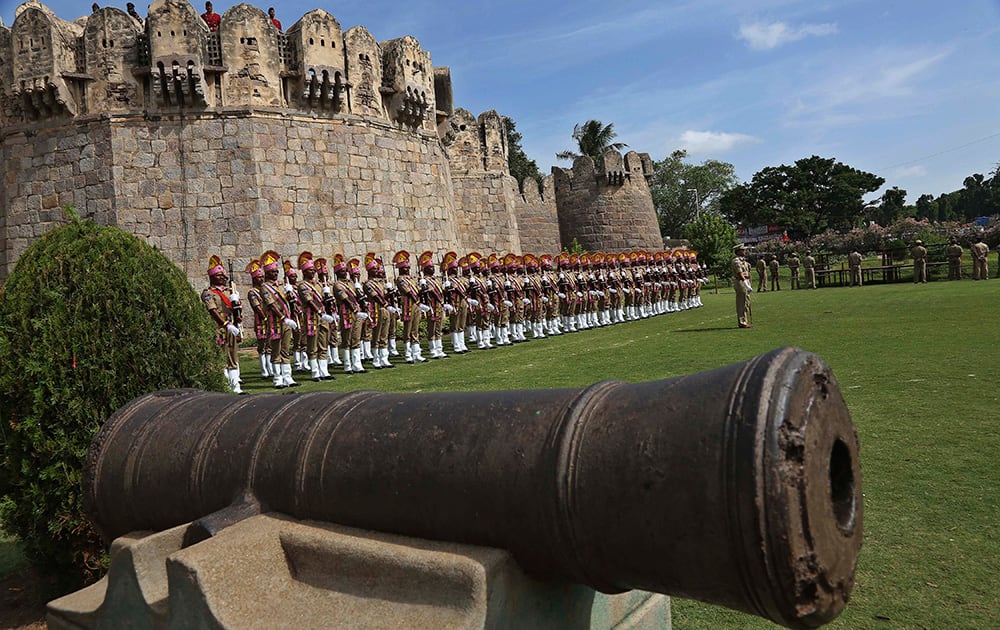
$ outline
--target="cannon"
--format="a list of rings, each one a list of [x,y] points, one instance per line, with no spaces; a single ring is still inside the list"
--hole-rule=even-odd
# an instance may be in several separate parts
[[[851,593],[862,535],[861,474],[857,436],[832,371],[817,355],[786,347],[731,366],[687,376],[636,384],[608,380],[583,389],[407,394],[368,391],[239,397],[191,390],[166,391],[140,397],[114,413],[95,438],[84,470],[84,507],[107,541],[135,530],[162,530],[192,521],[201,522],[204,536],[247,513],[270,512],[409,536],[507,549],[532,576],[581,583],[607,593],[639,589],[704,601],[751,613],[792,628],[814,628],[839,615]]]

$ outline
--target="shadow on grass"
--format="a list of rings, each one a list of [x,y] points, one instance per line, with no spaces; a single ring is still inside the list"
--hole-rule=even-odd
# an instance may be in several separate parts
[[[738,326],[730,325],[728,326],[723,326],[687,329],[677,329],[671,332],[684,333],[688,333],[707,332],[727,330],[739,330]]]

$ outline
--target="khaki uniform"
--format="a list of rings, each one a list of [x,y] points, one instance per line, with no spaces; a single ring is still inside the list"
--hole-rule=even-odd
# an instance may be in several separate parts
[[[232,304],[229,291],[225,286],[212,286],[203,290],[201,295],[203,303],[211,314],[218,328],[216,338],[217,342],[222,348],[227,361],[227,370],[234,370],[239,368],[237,352],[241,336],[232,334],[228,329],[228,324],[234,324],[239,328],[238,324],[234,321]]]
[[[850,280],[850,285],[854,287],[855,283],[859,287],[863,285],[863,282],[861,269],[862,257],[860,253],[856,251],[852,251],[848,256],[848,260]]]
[[[980,241],[971,246],[971,250],[973,259],[973,280],[984,280],[989,279],[989,274],[987,261],[989,253],[989,248],[984,242]]]
[[[759,257],[756,262],[756,269],[758,277],[758,283],[757,292],[766,292],[766,280],[767,264],[763,257]]]
[[[780,266],[776,257],[772,257],[769,264],[770,277],[771,291],[780,291],[780,281],[779,276]]]
[[[927,249],[922,245],[915,245],[911,250],[911,254],[913,258],[913,283],[927,283],[926,267]]]
[[[799,271],[801,263],[797,255],[793,253],[787,262],[790,273],[790,277],[791,289],[795,290],[800,288],[800,280]]]
[[[963,248],[957,243],[951,243],[946,250],[946,254],[948,259],[949,273],[949,280],[962,280],[962,262]]]
[[[806,288],[811,289],[816,289],[815,260],[813,256],[807,254],[803,260],[803,266],[805,270],[805,276]]]
[[[750,327],[751,323],[751,296],[750,292],[751,272],[751,268],[749,263],[743,255],[737,255],[732,262],[732,273],[734,288],[736,292],[736,311],[739,327]]]

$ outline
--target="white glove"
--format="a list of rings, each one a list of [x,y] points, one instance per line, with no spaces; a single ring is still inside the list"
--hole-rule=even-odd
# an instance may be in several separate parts
[[[420,310],[424,313],[428,313],[432,310],[430,306],[426,304],[420,304],[419,306]]]
[[[479,305],[479,301],[475,299],[471,298],[467,298],[467,303],[469,306],[476,307]]]
[[[331,293],[331,288],[328,286],[324,286],[322,291],[324,296],[330,296],[332,292]]]
[[[495,306],[491,303],[487,303],[488,310],[492,312],[496,311],[497,310]]]
[[[226,328],[229,333],[234,336],[240,336],[241,332],[239,328],[232,324],[227,324]]]
[[[298,330],[299,326],[297,322],[290,318],[284,318],[284,325],[292,330]]]
[[[531,300],[527,298],[522,298],[521,302],[523,303],[521,304],[527,305],[531,304]]]
[[[385,309],[391,314],[399,314],[400,310],[397,308],[393,306],[389,306]]]
[[[354,288],[357,290],[361,290],[362,288],[362,286],[360,282],[356,281],[354,284]]]
[[[321,316],[322,320],[327,323],[332,323],[335,321],[333,316],[329,314],[325,313],[324,312]]]
[[[295,293],[295,289],[291,284],[287,283],[284,286],[284,290],[286,293]]]
[[[424,278],[420,278],[419,282],[419,286],[424,289],[427,285],[427,280]]]
[[[505,307],[510,308],[514,306],[513,302],[512,302],[508,300],[503,300],[503,302],[502,302]]]
[[[455,308],[450,304],[446,303],[444,305],[444,309],[446,313],[450,314],[454,312]]]
[[[558,278],[561,280],[565,279],[565,274],[561,272],[560,271]]]
[[[613,288],[609,288],[609,292],[613,294],[617,294],[617,290]]]
[[[566,294],[560,292],[557,294],[560,299],[566,299]]]
[[[237,290],[233,290],[233,291],[230,295],[230,300],[233,302],[238,302],[240,299],[240,295]]]
[[[445,281],[443,284],[443,288],[447,289],[451,287],[452,286],[452,282],[449,280],[445,280]]]
[[[578,291],[577,290],[576,295],[578,298],[582,298],[583,297],[583,293]]]
[[[550,301],[549,300],[547,297],[543,296],[541,298],[541,302],[545,304],[546,304]]]
[[[359,311],[356,315],[356,320],[359,321],[365,321],[369,319],[369,316],[367,312],[363,311]]]
[[[486,284],[487,287],[491,288],[493,287],[493,283],[492,279],[487,279]]]
[[[336,313],[334,313],[330,315],[332,316],[334,322],[339,322],[340,319],[338,314]]]
[[[752,293],[753,291],[751,283],[747,280],[743,280],[743,283],[745,288],[748,293]]]

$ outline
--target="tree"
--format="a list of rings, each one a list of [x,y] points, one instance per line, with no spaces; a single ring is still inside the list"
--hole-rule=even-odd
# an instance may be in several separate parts
[[[620,150],[627,147],[626,143],[612,142],[617,135],[612,122],[605,125],[599,120],[589,120],[585,123],[575,125],[572,137],[577,143],[579,152],[571,150],[562,151],[556,154],[557,159],[564,160],[573,160],[581,156],[588,156],[596,161],[608,149]]]
[[[812,236],[828,228],[846,228],[856,226],[864,218],[863,196],[881,187],[885,180],[873,174],[858,170],[829,158],[813,157],[797,160],[792,166],[767,167],[755,174],[750,182],[736,187],[723,194],[720,200],[720,210],[726,216],[743,225],[776,224]]]
[[[718,210],[719,197],[739,183],[732,164],[715,160],[708,160],[699,165],[686,164],[683,160],[688,156],[685,150],[676,150],[663,160],[654,163],[654,173],[650,188],[663,236],[680,235],[685,225],[701,212]]]
[[[508,151],[508,164],[511,176],[519,182],[523,192],[523,183],[526,178],[533,178],[541,187],[542,176],[535,161],[528,158],[521,145],[522,135],[517,131],[515,121],[508,117],[502,117],[506,132]]]
[[[925,219],[936,222],[939,218],[938,213],[938,204],[935,200],[933,195],[927,194],[923,194],[917,199],[914,210],[914,218],[919,219]]]
[[[735,227],[715,211],[705,211],[692,221],[686,224],[683,232],[684,238],[690,241],[693,249],[698,252],[699,261],[704,263],[715,273],[724,277],[729,277],[731,273],[730,264],[733,257],[733,248],[737,242],[737,237]]]
[[[881,199],[879,204],[873,206],[873,210],[870,215],[870,218],[880,225],[885,226],[889,225],[897,219],[904,215],[906,191],[895,186],[885,191]]]
[[[0,498],[0,519],[6,531],[17,535],[31,559],[63,580],[63,587],[94,577],[101,570],[105,547],[82,512],[81,470],[92,438],[111,413],[139,395],[163,389],[191,387],[221,391],[224,360],[214,340],[216,331],[200,299],[181,270],[143,241],[120,230],[80,220],[73,213],[71,222],[47,232],[23,253],[0,293]]]

